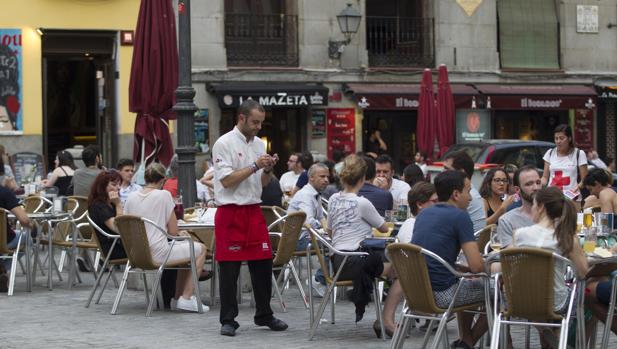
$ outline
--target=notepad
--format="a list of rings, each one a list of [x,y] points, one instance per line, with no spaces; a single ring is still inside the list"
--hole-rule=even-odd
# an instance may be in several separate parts
[[[211,225],[214,225],[214,219],[217,208],[208,208],[204,214],[200,217],[199,218],[199,222]]]

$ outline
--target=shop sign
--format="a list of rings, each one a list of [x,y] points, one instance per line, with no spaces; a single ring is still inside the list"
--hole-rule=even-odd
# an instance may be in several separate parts
[[[366,96],[357,96],[357,105],[362,109],[384,109],[393,110],[400,109],[407,110],[412,109],[414,110],[418,108],[419,104],[418,95],[404,96],[406,95],[370,95]]]
[[[316,91],[313,93],[299,93],[277,92],[272,94],[260,95],[247,93],[246,95],[236,95],[226,94],[221,97],[220,103],[222,107],[229,108],[237,107],[246,100],[251,99],[258,102],[265,107],[281,107],[314,106],[322,106],[327,105],[328,96]]]
[[[23,88],[22,83],[22,40],[21,29],[0,29],[0,134],[23,134],[22,92]]]
[[[327,110],[327,154],[328,158],[332,159],[332,152],[337,149],[346,154],[351,154],[356,152],[355,147],[355,110],[352,108],[331,108]]]
[[[326,111],[322,109],[312,110],[312,138],[318,138],[325,137],[326,133],[326,122],[325,120],[326,116]]]
[[[491,95],[491,109],[512,110],[522,109],[535,110],[557,110],[580,109],[586,108],[591,109],[595,108],[594,98],[587,96],[545,96],[541,95],[535,96],[522,96],[500,95]]]
[[[468,109],[460,110],[460,109],[456,111],[456,121],[457,143],[464,142],[474,142],[486,140],[491,138],[491,134],[490,111],[485,109]]]
[[[576,144],[578,148],[588,151],[594,148],[593,129],[593,122],[594,116],[592,111],[588,109],[576,109],[574,116],[574,139]]]

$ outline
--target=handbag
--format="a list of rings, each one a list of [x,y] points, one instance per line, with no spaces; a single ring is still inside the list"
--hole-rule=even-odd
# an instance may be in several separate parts
[[[395,241],[395,239],[393,238],[367,238],[363,240],[362,240],[360,244],[361,249],[366,250],[364,251],[375,250],[385,250],[386,246],[390,243]]]

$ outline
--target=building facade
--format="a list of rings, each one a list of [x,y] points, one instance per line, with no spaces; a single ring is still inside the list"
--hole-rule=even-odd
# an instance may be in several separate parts
[[[349,152],[362,150],[371,129],[379,129],[400,169],[412,161],[415,150],[418,98],[422,69],[431,68],[436,74],[439,63],[447,66],[457,109],[457,140],[508,138],[552,140],[552,128],[560,123],[570,123],[574,128],[577,143],[583,148],[596,148],[603,157],[615,157],[615,116],[617,57],[617,1],[587,2],[540,0],[480,0],[457,3],[451,0],[355,0],[352,5],[362,16],[358,31],[342,49],[329,52],[329,41],[344,41],[336,16],[347,6],[348,0],[206,0],[192,3],[193,81],[197,92],[196,103],[207,118],[200,142],[211,143],[234,125],[234,109],[243,98],[260,100],[268,110],[265,127],[261,135],[271,150],[284,157],[294,151],[309,150],[328,155],[336,148]]]

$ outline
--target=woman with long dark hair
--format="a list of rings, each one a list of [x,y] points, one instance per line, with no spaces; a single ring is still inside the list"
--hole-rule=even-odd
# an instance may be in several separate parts
[[[506,212],[508,208],[514,201],[514,195],[507,195],[510,184],[509,176],[503,169],[499,168],[500,169],[492,169],[488,171],[484,178],[479,191],[482,198],[483,198],[484,208],[487,219],[486,220],[486,225],[496,224],[499,218]]]
[[[108,170],[100,173],[93,182],[88,200],[88,215],[96,225],[109,234],[118,235],[114,223],[114,219],[122,214],[122,208],[118,192],[122,181],[120,174],[114,170]],[[107,256],[113,242],[113,239],[108,238],[99,232],[95,230],[101,246],[103,255]],[[120,240],[115,246],[109,259],[115,259],[126,258],[126,254]]]
[[[69,191],[69,187],[76,167],[74,163],[73,157],[69,151],[58,151],[55,160],[55,168],[50,178],[42,181],[42,184],[46,187],[50,187],[54,186],[58,188],[58,194],[64,196],[73,195]]]
[[[578,202],[581,200],[580,190],[584,187],[582,183],[587,173],[587,158],[585,152],[575,147],[571,126],[565,124],[561,124],[556,127],[554,131],[554,139],[556,147],[548,150],[543,157],[544,163],[544,170],[542,178],[542,185],[555,186],[562,190],[562,192],[570,198]]]

